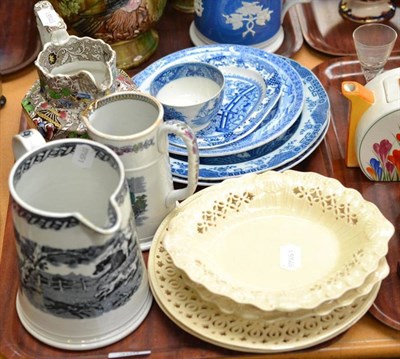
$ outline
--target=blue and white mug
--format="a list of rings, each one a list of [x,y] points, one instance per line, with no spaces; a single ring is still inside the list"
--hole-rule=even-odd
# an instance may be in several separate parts
[[[283,0],[264,0],[254,1],[232,0],[194,0],[195,18],[194,22],[191,27],[191,36],[192,40],[196,45],[216,43],[222,43],[246,45],[262,48],[272,52],[276,51],[283,42],[284,36],[282,25],[283,18],[291,6],[300,3],[308,2],[311,0],[299,0],[287,1],[283,4]]]

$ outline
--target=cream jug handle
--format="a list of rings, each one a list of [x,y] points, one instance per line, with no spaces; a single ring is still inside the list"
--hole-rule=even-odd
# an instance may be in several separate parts
[[[292,1],[286,0],[284,3],[281,14],[281,22],[283,22],[283,20],[288,10],[294,5],[301,3],[309,3],[312,1],[310,0],[290,0]]]
[[[174,120],[170,120],[163,123],[158,132],[159,140],[159,151],[163,152],[167,151],[168,134],[171,133],[181,138],[184,142],[186,146],[188,154],[188,167],[187,186],[183,188],[173,190],[167,195],[165,204],[168,208],[174,205],[178,201],[186,199],[195,192],[198,183],[199,165],[199,154],[196,136],[191,128],[181,121]]]
[[[57,45],[61,45],[67,42],[69,38],[69,35],[67,31],[67,27],[64,21],[58,14],[54,9],[50,2],[46,1],[40,1],[35,4],[34,9],[37,25],[43,47],[46,43],[51,42]]]
[[[24,154],[42,146],[46,143],[45,139],[43,137],[40,132],[35,129],[29,129],[23,131],[18,134],[14,135],[12,139],[12,147],[14,155],[15,160],[19,159]]]

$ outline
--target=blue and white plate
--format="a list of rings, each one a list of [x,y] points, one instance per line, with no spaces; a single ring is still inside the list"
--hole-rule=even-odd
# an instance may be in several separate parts
[[[230,45],[218,44],[195,47],[182,50],[169,55],[157,61],[135,76],[133,80],[142,91],[148,92],[151,80],[160,69],[185,61],[199,61],[209,63],[221,69],[231,81],[228,87],[228,100],[237,98],[236,92],[238,87],[244,80],[248,83],[244,90],[250,85],[256,85],[256,96],[249,91],[244,99],[232,109],[238,112],[236,116],[232,113],[225,123],[220,121],[218,117],[208,133],[207,129],[200,131],[197,135],[200,151],[200,156],[218,156],[222,153],[226,154],[237,153],[273,140],[287,130],[296,120],[301,111],[304,99],[304,93],[301,79],[295,70],[281,57],[255,48],[238,45]],[[169,151],[178,154],[186,154],[181,140],[171,136]],[[260,136],[260,142],[253,144],[247,140],[248,136],[260,128],[262,122],[265,129]],[[260,88],[258,78],[265,82],[266,98],[259,98]],[[271,116],[272,112],[276,113],[279,108],[279,116]],[[238,144],[232,148],[225,148],[234,144]],[[222,128],[225,132],[220,132]],[[240,82],[236,81],[241,78]]]
[[[285,164],[273,169],[279,172],[290,169],[303,161],[312,154],[322,141],[324,139],[329,127],[329,116],[328,118],[327,124],[322,133],[318,138],[314,144],[302,154],[291,161]],[[204,179],[200,179],[198,183],[199,186],[210,186],[219,183],[225,179],[208,180]],[[182,177],[183,178],[174,176],[173,178],[174,182],[185,184],[187,184],[187,179]]]
[[[248,159],[244,158],[242,162],[211,165],[200,164],[199,175],[200,181],[219,181],[227,178],[240,176],[247,173],[256,172],[262,172],[266,170],[273,169],[281,171],[292,167],[300,162],[314,150],[324,137],[328,127],[329,121],[329,110],[330,106],[328,97],[325,90],[317,78],[311,71],[292,60],[283,60],[290,64],[300,75],[304,84],[305,93],[306,99],[304,108],[298,122],[294,124],[295,128],[294,133],[288,138],[284,135],[284,141],[276,148],[257,157]],[[187,166],[186,161],[170,157],[170,159],[173,176],[184,179],[187,175]]]
[[[305,98],[302,80],[296,71],[281,56],[265,53],[261,50],[253,49],[261,52],[260,56],[273,56],[281,78],[282,84],[282,94],[278,102],[274,107],[271,112],[267,114],[257,128],[246,136],[237,141],[214,148],[203,148],[199,150],[200,158],[211,157],[216,158],[220,158],[227,155],[238,154],[260,147],[274,140],[286,132],[293,124],[297,119],[303,108]],[[169,151],[172,154],[186,156],[186,149],[176,146],[170,142]]]
[[[281,94],[282,88],[281,80],[277,70],[272,66],[265,64],[262,74],[252,69],[245,69],[233,67],[219,67],[223,73],[225,78],[224,95],[222,107],[217,115],[211,122],[209,126],[196,133],[199,149],[206,149],[213,148],[237,141],[244,137],[255,129],[268,114],[277,102]],[[185,148],[184,142],[178,137],[174,135],[170,135],[169,140],[170,144],[178,147]]]

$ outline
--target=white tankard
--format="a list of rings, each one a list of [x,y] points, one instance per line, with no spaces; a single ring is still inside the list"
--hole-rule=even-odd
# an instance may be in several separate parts
[[[133,331],[144,320],[150,309],[152,301],[146,270],[137,237],[127,182],[121,160],[106,146],[85,139],[68,139],[46,142],[37,130],[27,130],[13,137],[13,148],[17,160],[11,171],[9,179],[16,244],[19,262],[20,284],[16,302],[18,315],[24,327],[37,339],[49,345],[63,349],[78,350],[98,348],[118,341]]]
[[[158,227],[167,214],[175,207],[177,201],[185,199],[194,193],[198,180],[199,157],[196,137],[192,129],[181,121],[175,120],[163,121],[164,113],[163,107],[157,99],[147,94],[138,92],[124,92],[106,96],[94,102],[80,115],[83,122],[87,127],[87,132],[90,138],[111,148],[120,156],[125,168],[125,172],[129,185],[138,234],[142,250],[146,250],[150,247],[152,239]],[[186,187],[174,190],[169,160],[168,147],[168,133],[178,136],[184,141],[188,154],[188,183]]]

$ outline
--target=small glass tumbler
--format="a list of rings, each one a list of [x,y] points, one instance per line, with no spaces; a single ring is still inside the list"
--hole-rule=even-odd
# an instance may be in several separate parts
[[[365,79],[368,82],[384,70],[384,67],[393,49],[397,36],[397,32],[390,26],[378,23],[368,24],[360,26],[353,31],[353,38],[357,55],[360,62]]]

